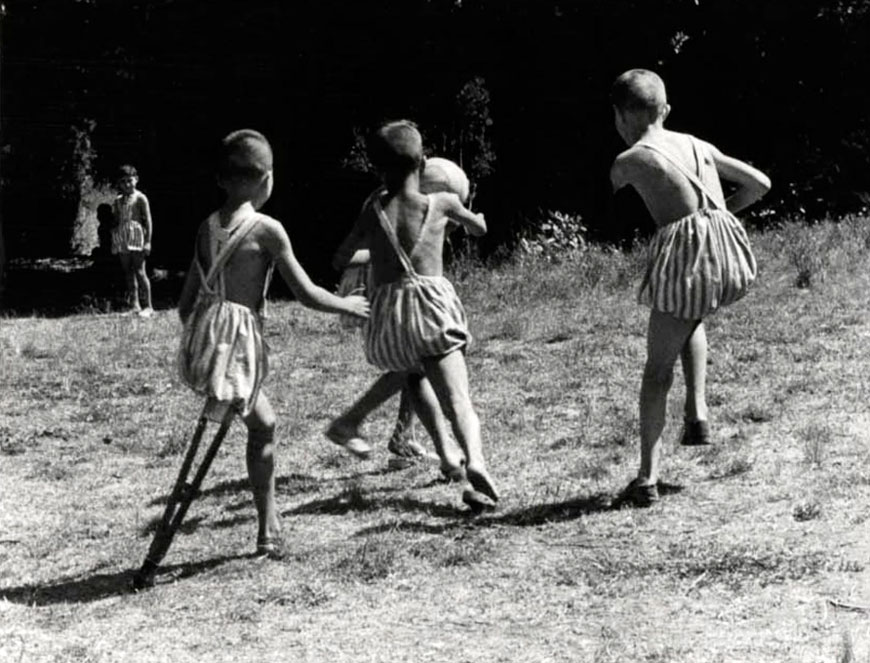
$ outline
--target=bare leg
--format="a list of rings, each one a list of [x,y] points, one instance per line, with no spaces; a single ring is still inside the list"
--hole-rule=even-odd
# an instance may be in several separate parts
[[[144,308],[149,311],[152,309],[151,287],[147,274],[144,256],[143,252],[135,252],[130,254],[132,259],[132,265],[138,289],[136,293],[136,305],[139,305],[138,293],[140,290],[145,303]]]
[[[127,305],[134,310],[139,310],[140,306],[138,298],[138,291],[135,268],[133,262],[133,256],[129,253],[120,253],[119,257],[124,275],[126,287],[126,295]]]
[[[405,383],[406,374],[402,373],[389,372],[380,376],[369,388],[352,406],[333,421],[330,427],[345,430],[357,430],[367,416],[394,395],[401,390]]]
[[[465,457],[449,434],[447,421],[443,416],[438,398],[428,379],[419,375],[408,375],[408,395],[413,404],[414,409],[432,440],[441,461],[441,471],[449,479],[459,477]]]
[[[707,340],[703,322],[699,322],[683,348],[681,355],[682,366],[685,378],[686,396],[684,416],[687,421],[706,421],[708,417],[706,399]]]
[[[400,397],[399,409],[395,426],[390,438],[390,446],[396,446],[415,441],[414,424],[414,416],[413,399],[409,391],[408,385],[402,387]]]
[[[276,418],[271,405],[265,394],[261,391],[253,409],[244,420],[248,430],[248,435],[246,459],[249,479],[258,516],[258,544],[273,539],[278,539],[280,535],[280,528],[275,498],[275,437]]]
[[[464,354],[460,351],[455,351],[441,357],[425,359],[423,363],[426,375],[436,394],[442,410],[451,424],[454,434],[466,455],[466,474],[473,488],[487,496],[494,501],[498,501],[498,493],[487,471],[483,454],[480,424],[471,402],[467,370]]]
[[[699,321],[687,321],[653,310],[650,316],[647,340],[647,360],[644,370],[640,395],[640,418],[641,456],[638,477],[645,485],[654,485],[658,480],[661,443],[661,435],[664,428],[667,398],[673,379],[673,368],[684,347],[697,326]]]

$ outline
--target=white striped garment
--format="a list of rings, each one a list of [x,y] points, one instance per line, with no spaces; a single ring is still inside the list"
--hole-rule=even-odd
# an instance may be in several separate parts
[[[641,285],[638,298],[639,302],[680,319],[697,320],[742,298],[755,280],[757,267],[745,230],[738,220],[728,210],[705,208],[659,228],[648,246],[648,266]]]
[[[116,224],[112,231],[112,253],[117,254],[144,250],[145,240],[145,232],[142,223],[145,214],[144,210],[147,203],[144,194],[136,190],[132,195],[128,196],[121,195],[116,198],[113,205],[113,213]]]
[[[206,273],[197,255],[195,264],[200,276],[201,287],[192,313],[185,323],[177,359],[179,374],[183,381],[196,392],[222,403],[228,403],[238,408],[243,416],[249,414],[256,402],[262,383],[268,373],[268,349],[262,335],[262,315],[248,306],[226,300],[223,268],[241,242],[258,224],[261,215],[252,214],[230,229],[221,229],[218,214],[214,212],[206,222],[211,258],[209,269]],[[264,282],[263,298],[268,287],[269,275]]]
[[[365,349],[367,360],[382,370],[402,372],[422,370],[422,359],[441,356],[468,346],[472,339],[467,323],[465,311],[451,283],[443,276],[424,276],[412,274],[395,281],[377,286],[372,297],[370,316],[364,327]]]
[[[213,296],[202,295],[184,328],[178,358],[178,368],[182,380],[196,392],[219,401],[237,405],[243,417],[247,415],[253,407],[268,371],[267,347],[263,338],[260,317],[249,307]]]

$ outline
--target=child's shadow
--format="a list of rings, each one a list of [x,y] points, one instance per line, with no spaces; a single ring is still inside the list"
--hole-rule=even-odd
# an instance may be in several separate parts
[[[469,510],[459,510],[446,507],[433,510],[432,505],[414,500],[399,499],[395,505],[400,508],[403,503],[407,502],[408,510],[424,511],[445,518],[452,518],[452,522],[436,524],[422,522],[386,523],[363,529],[357,532],[355,536],[363,536],[397,530],[433,534],[441,534],[471,525],[478,527],[531,527],[575,520],[588,515],[625,508],[618,505],[613,495],[606,493],[597,493],[584,497],[579,497],[553,503],[535,504],[523,508],[502,513],[495,512],[476,516]],[[676,494],[683,490],[683,486],[659,482],[658,486],[660,494],[664,496]]]
[[[0,590],[0,599],[23,605],[40,607],[66,603],[89,603],[116,596],[126,595],[132,592],[132,580],[135,570],[130,569],[111,573],[93,573],[84,577],[73,577],[60,579],[42,584],[32,584]],[[188,578],[215,568],[229,562],[249,557],[246,555],[232,555],[217,557],[197,562],[162,566],[158,579],[158,588],[160,575],[170,575],[174,580]]]
[[[435,504],[423,502],[406,497],[396,498],[384,496],[406,489],[399,487],[392,488],[388,487],[377,488],[369,491],[364,491],[351,487],[340,492],[330,497],[311,501],[283,512],[282,516],[293,515],[342,515],[355,512],[368,512],[379,511],[391,508],[396,508],[406,511],[425,511],[435,516],[455,515],[455,510]]]
[[[283,496],[290,496],[312,492],[318,489],[321,480],[309,475],[293,473],[288,475],[280,477],[276,480],[276,491]],[[224,497],[241,493],[250,493],[250,485],[247,478],[241,479],[232,479],[220,482],[198,492],[194,501],[207,497]],[[169,493],[155,498],[150,502],[149,506],[165,505],[168,501]]]

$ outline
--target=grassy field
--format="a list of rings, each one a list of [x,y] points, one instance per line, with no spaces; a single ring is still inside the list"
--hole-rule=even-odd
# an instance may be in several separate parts
[[[267,388],[280,416],[279,497],[284,526],[296,554],[280,564],[253,558],[256,522],[244,471],[244,428],[235,423],[152,591],[129,593],[130,575],[141,563],[201,405],[173,376],[173,359],[179,327],[174,311],[161,311],[150,321],[114,315],[3,318],[0,329],[0,661],[384,661],[805,662],[870,662],[870,221],[856,219],[838,224],[790,225],[753,237],[761,268],[758,285],[747,299],[709,319],[709,398],[716,445],[704,452],[676,446],[684,390],[678,374],[670,404],[664,462],[665,498],[650,510],[610,509],[608,498],[632,477],[637,463],[637,394],[644,355],[645,311],[634,302],[640,256],[591,248],[553,263],[526,256],[492,269],[470,264],[455,265],[452,277],[468,309],[476,342],[469,356],[474,398],[483,423],[490,466],[504,495],[498,512],[475,518],[465,513],[458,487],[438,483],[437,467],[388,472],[386,442],[397,406],[393,401],[375,415],[366,429],[377,451],[366,463],[346,456],[322,438],[323,427],[377,375],[365,364],[358,337],[331,318],[283,301],[273,304],[267,327],[273,362]]]

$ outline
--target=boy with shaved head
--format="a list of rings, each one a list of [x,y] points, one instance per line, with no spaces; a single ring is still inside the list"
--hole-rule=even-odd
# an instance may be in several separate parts
[[[617,157],[610,172],[614,192],[631,185],[638,192],[658,228],[648,247],[648,261],[638,300],[651,308],[647,338],[647,356],[640,393],[640,468],[637,476],[622,492],[616,502],[646,507],[657,501],[661,440],[665,421],[666,403],[677,358],[681,359],[686,381],[686,396],[682,445],[706,445],[710,442],[705,395],[707,341],[702,318],[742,297],[756,277],[756,266],[745,231],[733,214],[758,201],[770,188],[768,176],[748,164],[722,153],[716,147],[693,136],[664,129],[664,122],[670,111],[663,80],[651,70],[633,69],[620,75],[612,86],[612,98],[617,132],[629,147]],[[726,198],[719,177],[735,185],[733,193]]]
[[[223,138],[217,172],[218,185],[225,191],[225,203],[202,224],[197,235],[194,257],[180,297],[178,311],[184,326],[179,359],[180,377],[193,389],[213,401],[238,410],[248,430],[247,467],[258,518],[257,553],[276,559],[285,555],[275,501],[275,414],[261,385],[269,366],[262,331],[262,311],[274,266],[304,306],[327,312],[344,313],[366,318],[369,304],[363,296],[339,297],[314,284],[298,262],[283,226],[276,220],[258,211],[271,195],[273,186],[273,160],[271,147],[263,135],[253,130],[238,130]]]

